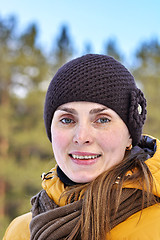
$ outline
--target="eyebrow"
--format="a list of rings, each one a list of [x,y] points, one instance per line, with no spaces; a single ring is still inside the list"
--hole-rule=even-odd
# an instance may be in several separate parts
[[[108,109],[107,107],[103,108],[96,108],[91,110],[90,113],[91,114],[96,114],[104,111]]]
[[[65,111],[66,112],[76,115],[78,115],[77,111],[73,108],[63,107],[59,107],[57,110]],[[90,110],[89,114],[96,114],[104,111],[108,109],[109,108],[106,107],[102,108],[95,108]]]
[[[66,112],[77,115],[77,111],[75,109],[71,108],[63,107],[59,107],[57,110],[65,111]]]

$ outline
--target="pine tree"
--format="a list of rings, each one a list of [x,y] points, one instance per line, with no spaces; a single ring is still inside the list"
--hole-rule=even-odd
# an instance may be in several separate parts
[[[160,127],[159,129],[160,117],[159,110],[160,110],[159,106],[160,98],[160,44],[157,39],[152,39],[154,40],[147,41],[142,43],[139,48],[136,52],[136,59],[138,63],[134,70],[134,74],[136,78],[140,84],[140,86],[144,92],[147,100],[147,111],[148,111],[146,124],[145,125],[144,132],[154,136],[160,138]]]

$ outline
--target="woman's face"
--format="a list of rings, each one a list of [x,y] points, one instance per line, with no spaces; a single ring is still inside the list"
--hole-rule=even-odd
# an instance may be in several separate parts
[[[92,181],[102,173],[123,160],[126,149],[132,142],[128,129],[125,124],[116,112],[100,104],[88,102],[71,102],[60,106],[55,112],[53,118],[51,127],[52,143],[53,150],[55,157],[57,163],[63,172],[73,181],[79,183],[83,183]]]

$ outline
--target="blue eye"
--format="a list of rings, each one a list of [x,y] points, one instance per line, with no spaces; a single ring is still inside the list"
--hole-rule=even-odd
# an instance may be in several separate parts
[[[110,120],[108,118],[104,117],[103,118],[99,118],[96,122],[98,123],[102,123],[102,124],[110,122]]]
[[[69,124],[74,122],[72,119],[68,118],[64,118],[60,120],[63,124]]]

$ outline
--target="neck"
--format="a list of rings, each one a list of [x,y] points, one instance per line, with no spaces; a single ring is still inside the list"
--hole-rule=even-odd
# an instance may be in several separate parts
[[[78,183],[74,182],[66,176],[66,174],[61,170],[59,166],[57,168],[57,174],[60,179],[65,185],[66,186],[72,186],[77,184]]]

